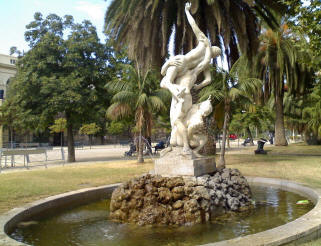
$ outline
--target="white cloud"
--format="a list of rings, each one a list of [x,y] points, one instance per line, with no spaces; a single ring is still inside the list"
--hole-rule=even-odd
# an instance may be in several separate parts
[[[86,13],[91,20],[98,21],[103,21],[104,19],[104,14],[106,10],[106,4],[103,0],[101,3],[94,3],[86,1],[80,1],[76,3],[75,9],[82,12]]]

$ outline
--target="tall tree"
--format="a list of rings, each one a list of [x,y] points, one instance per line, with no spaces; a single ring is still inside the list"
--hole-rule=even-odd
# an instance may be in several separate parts
[[[40,13],[36,13],[32,22],[27,27],[25,38],[31,49],[20,58],[17,67],[17,74],[10,84],[11,96],[7,99],[14,101],[14,105],[19,105],[25,113],[27,118],[31,120],[30,128],[42,131],[46,129],[53,122],[55,117],[59,114],[66,118],[67,124],[68,146],[68,162],[75,162],[74,137],[74,130],[78,128],[81,123],[86,122],[91,119],[101,105],[101,101],[108,100],[101,95],[105,95],[104,85],[107,74],[107,58],[105,46],[101,44],[97,35],[95,27],[88,21],[84,21],[80,24],[74,23],[72,16],[66,16],[62,18],[54,14],[49,15],[44,19]]]
[[[307,53],[300,52],[298,47],[295,45],[300,41],[293,36],[293,34],[285,23],[276,32],[268,28],[261,36],[261,42],[259,51],[256,58],[256,67],[258,72],[258,76],[263,79],[264,83],[263,93],[266,100],[273,94],[276,115],[275,126],[275,145],[287,145],[287,141],[285,137],[284,114],[284,107],[283,102],[285,90],[294,95],[303,95],[311,83],[311,69],[300,61]]]
[[[105,20],[105,33],[117,40],[119,48],[127,44],[129,57],[133,59],[137,57],[139,64],[142,64],[145,68],[152,64],[160,67],[167,55],[170,36],[174,35],[175,54],[185,53],[192,49],[195,45],[196,40],[191,29],[187,24],[187,20],[184,11],[184,6],[187,1],[172,0],[170,1],[159,1],[147,0],[143,1],[133,0],[113,0],[110,5],[106,13]],[[259,43],[258,38],[260,31],[258,15],[271,26],[275,27],[276,23],[270,11],[271,9],[284,12],[285,6],[274,0],[192,0],[192,14],[194,15],[198,25],[204,33],[208,34],[212,43],[218,46],[224,47],[225,53],[230,66],[239,58],[239,48],[243,54],[254,55]]]
[[[299,33],[305,37],[309,40],[309,46],[305,47],[312,53],[314,57],[307,62],[317,66],[320,71],[321,61],[321,2],[318,0],[282,0],[285,4],[289,6],[288,17],[288,21],[290,25],[291,29]]]
[[[136,127],[139,134],[139,143],[138,162],[142,164],[143,160],[142,136],[143,134],[146,138],[151,137],[153,120],[153,114],[166,109],[166,101],[169,102],[170,94],[164,89],[160,89],[157,77],[150,69],[144,73],[137,63],[135,65],[127,64],[123,64],[121,74],[115,77],[113,81],[109,82],[106,86],[113,95],[112,104],[107,111],[107,116],[114,120],[130,117],[134,117],[136,122]]]
[[[312,92],[308,97],[307,103],[304,109],[303,110],[303,118],[306,122],[306,133],[311,143],[316,143],[321,144],[321,85],[320,80],[321,82],[321,77],[319,74],[319,83],[313,88]],[[311,134],[313,136],[308,136]]]

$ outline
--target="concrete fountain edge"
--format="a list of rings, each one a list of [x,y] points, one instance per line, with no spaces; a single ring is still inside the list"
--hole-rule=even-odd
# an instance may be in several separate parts
[[[270,178],[256,177],[245,177],[250,185],[271,186],[279,188],[283,190],[290,191],[307,197],[315,203],[315,207],[311,211],[291,222],[265,231],[249,235],[219,242],[206,244],[201,246],[256,246],[263,245],[267,246],[290,245],[293,243],[297,244],[303,242],[315,239],[321,236],[321,190],[308,187],[298,183],[287,180]],[[30,203],[18,208],[15,208],[4,214],[0,215],[0,246],[26,246],[27,244],[21,243],[7,236],[19,222],[27,220],[33,216],[38,215],[49,209],[54,209],[79,205],[111,196],[113,190],[121,184],[108,185],[82,189],[53,196]]]

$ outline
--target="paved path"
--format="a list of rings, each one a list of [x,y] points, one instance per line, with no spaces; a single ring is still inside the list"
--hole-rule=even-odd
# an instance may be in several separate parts
[[[137,158],[135,156],[131,157],[124,157],[124,153],[129,150],[129,146],[123,145],[97,145],[91,147],[87,146],[83,148],[75,148],[76,162],[74,163],[67,163],[61,160],[61,149],[57,147],[50,151],[48,151],[48,162],[46,162],[48,168],[55,166],[68,165],[87,165],[99,162],[119,161],[124,160],[133,160]],[[243,146],[237,140],[229,142],[231,147],[226,149],[226,155],[241,154],[252,154],[257,147],[258,146]],[[2,173],[12,172],[19,171],[24,171],[28,170],[24,167],[23,160],[23,156],[15,156],[15,167],[11,167],[11,162],[8,158],[7,164],[7,168],[2,169]],[[40,168],[45,168],[44,163],[45,159],[44,155],[30,155],[30,161],[29,166],[32,170]],[[64,147],[64,151],[66,159],[68,154],[67,147]],[[217,154],[221,153],[218,147]],[[2,165],[4,165],[4,160],[2,160]],[[157,159],[157,156],[152,157]],[[217,142],[217,148],[219,145]],[[268,142],[266,145],[270,145]],[[148,155],[147,158],[151,158]]]
[[[48,154],[48,160],[49,161],[45,162],[45,155],[30,155],[29,170],[40,169],[46,168],[45,167],[44,163],[46,163],[48,168],[56,166],[69,165],[87,165],[99,162],[119,161],[124,160],[134,160],[138,157],[134,156],[130,157],[124,157],[124,153],[129,150],[129,146],[115,145],[110,145],[98,146],[98,145],[91,148],[87,146],[83,148],[79,148],[75,149],[76,162],[72,163],[67,163],[61,159],[61,148],[55,148],[47,152]],[[7,162],[7,167],[2,169],[1,173],[15,172],[20,171],[28,171],[24,165],[23,156],[15,156],[15,166],[11,168],[11,160],[9,156]],[[64,149],[65,158],[67,159],[68,151],[66,146]],[[4,157],[2,160],[2,166],[4,166]],[[150,156],[145,156],[146,159],[150,158]],[[154,157],[157,158],[157,156]]]

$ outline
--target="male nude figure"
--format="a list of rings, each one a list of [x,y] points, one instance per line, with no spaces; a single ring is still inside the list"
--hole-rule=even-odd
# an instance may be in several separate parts
[[[174,97],[179,97],[184,90],[184,88],[181,88],[174,84],[176,78],[181,76],[189,70],[195,68],[198,64],[204,60],[206,47],[206,42],[209,42],[207,38],[204,33],[200,30],[195,21],[189,12],[191,5],[190,3],[186,3],[185,7],[185,11],[187,18],[198,41],[197,47],[193,49],[185,55],[178,55],[171,58],[162,66],[161,73],[164,77],[161,82],[160,86],[163,88],[167,88],[171,92]],[[210,70],[206,67],[204,70],[204,80],[199,84],[194,86],[194,89],[198,90],[206,86],[210,83],[211,79]],[[213,46],[211,49],[211,55],[213,58],[218,56],[222,53],[219,47]]]
[[[170,142],[172,146],[183,146],[183,154],[192,154],[192,152],[189,145],[187,129],[185,123],[185,118],[187,114],[192,107],[192,96],[190,92],[194,85],[197,79],[197,77],[209,64],[212,56],[210,44],[208,40],[204,42],[206,51],[204,58],[195,68],[184,71],[186,72],[181,76],[176,78],[175,81],[177,88],[182,88],[182,89],[178,96],[173,96],[172,99],[170,113],[170,117],[172,129]]]
[[[221,51],[218,47],[211,47],[209,41],[204,34],[200,30],[196,24],[195,21],[189,12],[191,5],[190,3],[186,3],[185,10],[188,20],[198,40],[198,44],[196,48],[192,50],[185,55],[178,55],[168,60],[163,66],[161,71],[162,75],[165,75],[161,82],[161,87],[169,89],[173,96],[171,105],[170,116],[172,129],[171,138],[171,146],[183,146],[183,154],[191,154],[192,152],[189,145],[188,138],[187,129],[184,123],[186,115],[192,106],[192,98],[190,91],[193,87],[196,89],[200,89],[207,85],[211,82],[211,77],[209,67],[211,58],[220,55]],[[202,71],[204,74],[205,80],[198,85],[194,85],[198,76]]]

